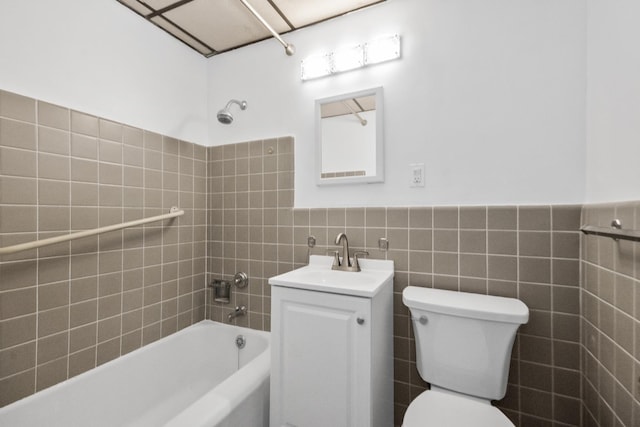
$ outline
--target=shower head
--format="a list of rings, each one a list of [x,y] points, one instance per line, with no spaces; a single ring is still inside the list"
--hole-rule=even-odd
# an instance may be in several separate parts
[[[233,121],[233,117],[231,113],[228,110],[224,109],[225,110],[220,110],[217,114],[217,118],[220,123],[225,124],[231,124]]]
[[[233,121],[233,116],[229,110],[230,110],[231,105],[235,103],[235,104],[239,105],[241,110],[245,110],[247,107],[247,101],[240,101],[233,99],[227,103],[224,109],[218,111],[217,116],[218,121],[223,124],[231,124]]]

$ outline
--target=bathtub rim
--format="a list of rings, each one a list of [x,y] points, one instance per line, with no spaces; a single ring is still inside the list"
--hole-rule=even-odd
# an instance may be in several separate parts
[[[136,357],[136,354],[142,351],[148,352],[174,338],[174,335],[192,329],[211,328],[209,327],[236,329],[239,331],[246,331],[245,334],[262,336],[267,342],[266,348],[252,360],[252,362],[270,352],[271,341],[269,332],[252,329],[242,326],[226,324],[208,319],[204,319],[159,339],[153,342],[142,346],[134,350],[86,371],[73,377],[34,393],[0,408],[0,421],[2,420],[3,414],[11,410],[20,408],[23,406],[31,404],[31,401],[40,397],[55,393],[62,387],[66,387],[76,382],[84,380],[88,376],[106,369],[117,363],[125,363],[130,357]],[[230,377],[224,380],[212,390],[216,389],[228,381]],[[199,399],[192,403],[192,405],[211,392],[211,390]],[[186,410],[191,407],[191,405],[184,409]]]

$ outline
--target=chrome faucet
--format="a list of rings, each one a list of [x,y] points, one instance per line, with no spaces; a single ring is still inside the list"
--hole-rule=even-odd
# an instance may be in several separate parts
[[[228,320],[230,321],[235,318],[239,316],[243,316],[247,314],[247,310],[246,306],[242,305],[244,306],[236,306],[234,310],[230,313],[228,315]]]
[[[349,271],[354,272],[362,271],[359,265],[358,256],[361,255],[370,255],[365,251],[358,251],[354,253],[353,264],[351,260],[349,252],[348,238],[345,233],[339,233],[336,237],[335,242],[336,246],[342,244],[343,247],[342,252],[342,259],[340,259],[339,251],[334,251],[334,261],[332,267],[333,270]]]

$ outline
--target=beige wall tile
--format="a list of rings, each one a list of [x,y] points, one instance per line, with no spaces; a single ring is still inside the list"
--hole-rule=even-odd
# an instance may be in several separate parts
[[[42,337],[68,330],[69,318],[69,309],[68,305],[63,305],[63,306],[49,310],[38,312],[38,333],[39,337]]]
[[[0,175],[18,176],[27,177],[37,177],[37,153],[30,151],[21,150],[10,148],[0,147]]]
[[[0,116],[32,123],[35,123],[35,107],[36,103],[34,99],[9,92],[0,90]]]
[[[70,309],[70,327],[72,328],[88,324],[97,320],[97,300],[91,298],[91,300],[80,302],[75,304],[71,304]]]
[[[118,142],[122,142],[123,138],[123,125],[110,121],[102,119],[99,119],[99,137],[102,139],[106,139],[112,141]]]
[[[464,207],[460,209],[459,213],[460,219],[460,229],[476,229],[483,230],[487,228],[487,207]]]
[[[8,349],[0,351],[0,376],[2,378],[16,374],[27,369],[35,364],[36,352],[36,346],[34,342],[24,344],[12,347]]]
[[[17,121],[8,119],[0,118],[0,140],[4,146],[18,148],[28,150],[36,150],[36,127],[32,124]]]
[[[38,121],[39,125],[45,126],[68,131],[70,127],[70,113],[69,109],[41,101],[37,101],[38,117]]]
[[[70,205],[70,186],[69,182],[63,181],[57,181],[41,179],[37,181],[38,187],[37,193],[38,197],[38,203],[41,205]],[[28,188],[22,188],[26,192]]]
[[[413,207],[409,209],[409,226],[412,228],[432,228],[433,216],[432,208],[422,207]]]
[[[551,233],[547,232],[525,232],[527,231],[518,233],[519,251],[518,255],[522,256],[551,257]]]
[[[68,155],[70,152],[70,135],[68,131],[66,131],[40,126],[38,128],[38,147],[40,151],[63,155]]]
[[[458,207],[434,207],[433,210],[433,228],[444,229],[458,229]]]
[[[37,320],[36,315],[30,315],[11,319],[0,321],[0,349],[4,349],[33,340],[36,336],[36,324]]]
[[[67,379],[68,374],[67,370],[68,362],[68,357],[62,357],[53,361],[39,365],[36,371],[36,390],[40,391]]]
[[[38,158],[38,177],[42,179],[70,180],[70,163],[68,157],[49,154],[39,153]]]
[[[143,130],[127,126],[123,126],[123,143],[126,145],[139,147],[143,147]]]
[[[12,376],[0,379],[0,405],[6,405],[34,393],[35,391],[35,368]]]
[[[46,363],[50,361],[64,356],[67,354],[69,346],[69,336],[68,331],[64,331],[64,332],[42,338],[38,340],[37,357],[38,364]]]
[[[0,320],[4,320],[19,316],[31,314],[36,312],[36,288],[26,288],[22,289],[2,292],[0,300]]]
[[[61,282],[45,285],[40,285],[38,288],[38,306],[39,310],[45,310],[68,305],[69,297],[69,285],[68,281]]]
[[[73,377],[89,370],[96,366],[96,347],[94,346],[83,350],[73,354],[70,354],[69,359],[69,378]]]
[[[550,207],[544,206],[538,206],[532,207],[522,206],[518,208],[518,227],[520,230],[541,231],[547,231],[551,229],[551,211]]]
[[[35,179],[4,176],[0,178],[0,203],[13,205],[14,204],[23,204],[28,205],[37,203],[38,190],[38,181]]]
[[[65,231],[69,230],[70,220],[70,207],[54,206],[40,206],[38,209],[38,231]]]
[[[333,237],[346,228],[350,241],[370,251],[373,256],[396,260],[398,293],[407,284],[442,288],[521,297],[532,309],[531,321],[519,334],[515,360],[511,380],[518,398],[508,395],[504,405],[526,425],[530,420],[572,423],[568,415],[575,406],[575,381],[580,349],[576,332],[584,315],[575,302],[581,292],[585,302],[595,301],[598,324],[590,327],[602,338],[603,367],[628,366],[628,322],[638,305],[628,304],[631,286],[611,272],[620,262],[625,279],[636,281],[634,263],[616,259],[613,244],[598,238],[598,244],[589,246],[589,269],[596,278],[605,277],[610,286],[579,288],[578,235],[575,228],[580,224],[581,206],[356,208],[344,210],[310,209],[301,214],[287,209],[292,206],[293,138],[249,142],[232,146],[204,148],[73,112],[71,154],[75,156],[69,160],[63,144],[46,147],[45,163],[68,162],[67,171],[45,169],[51,180],[71,180],[71,203],[90,208],[101,202],[100,223],[119,222],[125,217],[161,213],[166,201],[201,210],[179,219],[181,232],[164,237],[150,228],[143,233],[132,230],[111,236],[82,243],[89,252],[87,270],[73,265],[66,278],[76,273],[80,277],[67,284],[71,307],[64,305],[36,314],[44,322],[49,318],[52,326],[46,336],[57,336],[68,315],[70,352],[37,367],[42,376],[38,389],[65,376],[52,368],[69,356],[69,376],[93,367],[98,356],[100,363],[126,352],[153,341],[204,315],[204,293],[196,282],[204,283],[205,234],[218,239],[208,242],[210,254],[217,253],[221,258],[209,258],[208,271],[233,274],[238,267],[249,269],[252,280],[261,286],[247,295],[252,314],[242,322],[257,328],[270,328],[268,277],[306,262],[306,234],[316,234],[318,246],[313,253],[323,253],[333,246]],[[13,293],[27,291],[16,299],[27,302],[23,310],[10,312],[12,322],[23,319],[26,332],[35,317],[35,288],[19,288],[35,281],[28,279],[30,268],[16,269],[0,261],[0,271],[16,279],[1,298]],[[35,152],[9,148],[0,140],[0,175],[35,177]],[[409,358],[409,376],[397,376],[395,386],[408,392],[395,397],[401,411],[424,386]],[[97,264],[95,249],[119,251],[123,244],[140,254],[108,268],[111,263]],[[406,310],[398,306],[407,328],[395,330],[396,354],[413,354]],[[38,110],[50,110],[50,118],[38,124],[62,130],[68,110],[42,104]],[[26,389],[35,390],[35,372],[31,368],[31,380],[26,376],[16,383],[0,377],[0,384],[27,384]],[[529,368],[535,366],[553,374],[554,381],[541,383]],[[391,237],[391,253],[377,251],[378,237]],[[109,271],[101,284],[105,297],[98,300],[98,265]],[[222,210],[208,212],[221,227],[207,226],[206,197],[211,205]],[[605,206],[592,216],[609,220],[617,208]],[[107,167],[77,157],[98,158],[110,161]],[[274,232],[263,248],[263,225]],[[78,216],[91,211],[72,211],[71,224],[80,224]],[[431,227],[440,229],[433,254]],[[153,150],[146,157],[155,169],[143,170],[146,150]],[[37,212],[32,200],[25,200],[27,212]],[[79,191],[97,188],[92,199],[87,191],[81,199]],[[229,176],[226,194],[216,193],[225,190],[222,174]],[[52,141],[64,134],[46,130]],[[56,205],[56,198],[43,197],[41,202]],[[179,175],[177,187],[172,175],[162,175],[161,170]],[[218,309],[210,306],[208,316],[216,318]],[[122,291],[114,278],[121,273],[123,280]],[[16,332],[15,342],[31,336]],[[116,330],[123,308],[122,333]],[[77,182],[98,183],[105,185],[77,186]],[[616,391],[600,391],[606,400]],[[635,209],[619,208],[623,216]],[[205,175],[209,177],[209,196],[207,192]],[[13,220],[8,228],[20,227]],[[97,135],[103,139],[98,150]],[[96,222],[95,215],[85,226]],[[586,303],[584,314],[593,305]],[[202,195],[194,199],[194,189]]]
[[[487,210],[487,225],[489,230],[516,230],[518,227],[518,212],[517,207],[513,206],[497,207],[489,206]]]
[[[15,386],[19,392],[5,394],[11,398],[35,391],[36,363],[38,372],[37,390],[96,366],[96,358],[100,363],[118,356],[121,343],[126,352],[142,345],[143,264],[149,265],[146,272],[155,292],[147,295],[153,305],[144,321],[149,325],[144,342],[150,342],[204,318],[204,279],[206,247],[207,152],[204,148],[45,103],[38,103],[39,123],[30,124],[0,115],[0,184],[3,195],[0,199],[0,239],[3,245],[23,242],[38,237],[47,237],[72,230],[92,228],[163,213],[166,206],[179,205],[187,210],[187,215],[173,222],[116,232],[27,252],[0,260],[0,351],[30,342],[39,334],[38,360],[27,363],[31,377],[29,390],[20,389],[28,380],[20,374],[0,379],[0,384]],[[127,325],[126,339],[119,324],[122,308],[141,315],[137,326]],[[162,271],[161,262],[177,261],[183,259],[174,270],[165,269],[166,279],[153,273]],[[159,160],[145,175],[143,146],[152,151],[147,158]],[[19,149],[12,147],[15,135],[21,135]],[[34,144],[37,125],[40,145],[38,153]],[[167,319],[161,322],[161,306]],[[163,176],[161,171],[165,164],[168,174]],[[201,193],[194,198],[194,189]],[[29,261],[13,262],[22,258]]]
[[[75,111],[71,111],[71,132],[78,133],[95,137],[99,136],[99,127],[98,118],[90,115]]]

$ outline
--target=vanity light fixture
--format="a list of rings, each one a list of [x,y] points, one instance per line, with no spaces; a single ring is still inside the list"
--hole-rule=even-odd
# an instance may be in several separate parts
[[[327,54],[322,54],[320,55],[316,55],[310,56],[303,60],[301,66],[302,80],[307,80],[322,77],[331,74],[331,56]]]
[[[399,35],[394,35],[392,36],[379,38],[370,42],[365,45],[365,64],[370,65],[392,60],[400,57],[400,39]]]
[[[343,48],[335,51],[332,55],[333,62],[332,63],[332,72],[337,73],[356,69],[364,66],[364,46],[360,45]]]
[[[360,45],[345,47],[329,53],[310,56],[304,59],[301,64],[301,80],[305,81],[351,70],[400,58],[401,52],[400,36],[396,34],[391,36],[382,37]]]

